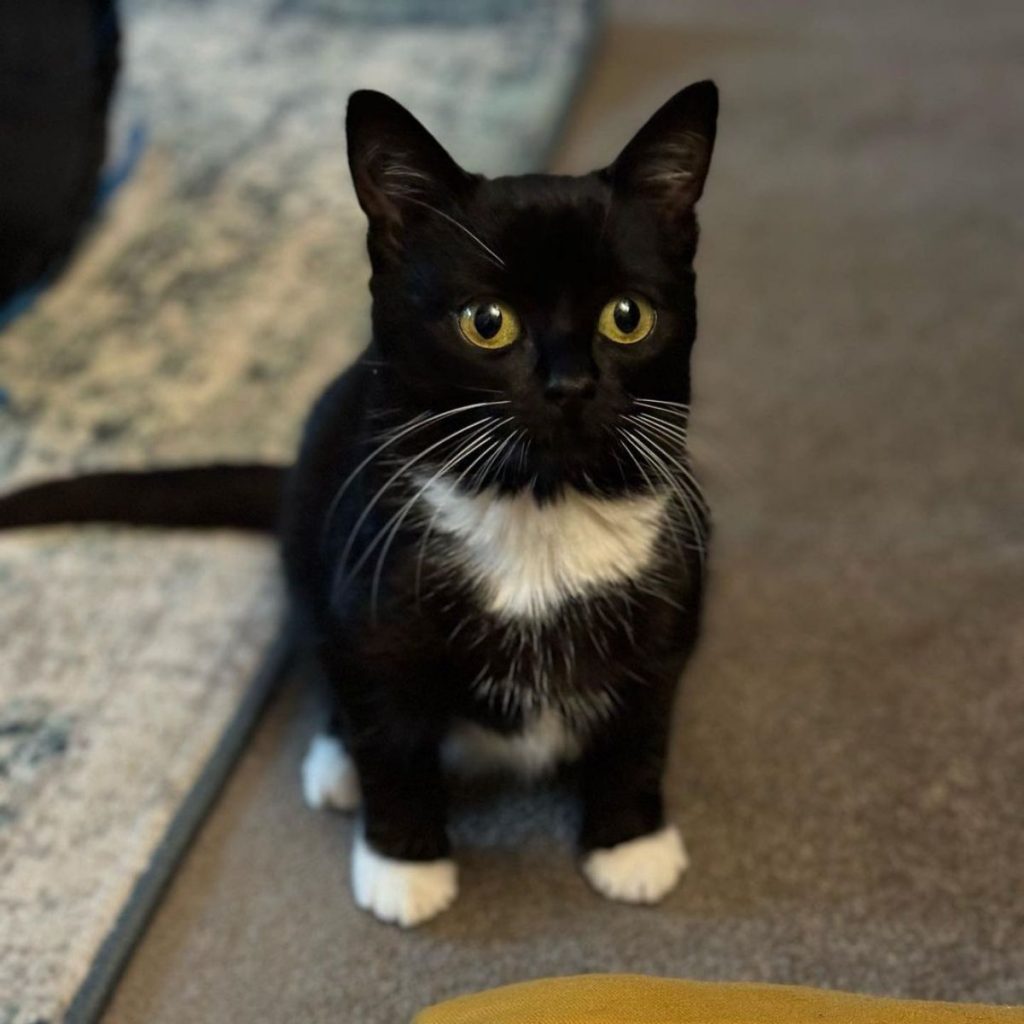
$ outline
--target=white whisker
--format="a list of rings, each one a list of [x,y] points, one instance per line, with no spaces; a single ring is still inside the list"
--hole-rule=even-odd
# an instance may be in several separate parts
[[[420,600],[423,565],[426,555],[427,543],[436,525],[437,520],[440,515],[440,508],[436,508],[432,514],[422,534],[418,548],[415,575],[415,585],[414,589],[417,604]],[[454,481],[454,487],[457,489],[467,475],[473,468],[478,460],[476,460],[461,471]],[[526,434],[525,429],[521,429],[516,433],[509,436],[521,438]],[[516,447],[516,441],[506,454],[506,459]],[[506,439],[505,444],[510,440]]]
[[[661,446],[649,433],[642,428],[638,428],[637,433],[674,467],[678,471],[681,480],[686,486],[687,490],[706,514],[707,510],[707,503],[702,490],[689,465],[666,451]]]
[[[647,427],[654,430],[685,448],[688,437],[685,428],[667,422],[658,417],[647,414],[642,414],[634,416],[628,415],[622,418],[638,426]]]
[[[634,452],[634,448],[646,462],[650,461],[649,457],[635,442],[628,430],[620,428],[620,433],[627,444],[621,449],[630,459],[640,472],[652,493],[657,493],[659,489],[652,480],[643,463]],[[669,522],[672,534],[672,538],[678,552],[682,555],[684,546],[679,534],[675,517],[670,517]],[[668,480],[670,492],[678,494],[678,490],[673,481]],[[664,482],[665,476],[664,472],[659,472],[653,463],[651,467]]]
[[[387,479],[383,485],[363,508],[350,532],[338,563],[339,571],[344,569],[361,528],[378,502],[396,481],[433,451],[470,430],[480,427],[485,421],[477,420],[450,433],[443,438],[423,449],[407,461]]]
[[[638,437],[636,433],[619,428],[630,444],[644,455],[648,463],[672,489],[679,499],[689,522],[694,548],[697,552],[703,567],[706,555],[704,544],[704,531],[700,525],[701,513],[694,507],[691,494],[687,485],[696,486],[691,477],[681,480],[672,473],[666,461],[682,472],[684,467],[655,444],[649,436]],[[698,490],[697,495],[703,506],[703,499]],[[660,452],[660,456],[651,450],[651,446]]]
[[[695,480],[686,467],[663,449],[650,435],[640,430],[635,430],[632,434],[634,441],[641,445],[651,461],[660,465],[666,470],[679,489],[681,496],[694,499],[701,506],[706,509],[706,503]]]
[[[508,418],[491,426],[481,434],[476,435],[434,473],[384,526],[363,553],[351,570],[350,577],[354,577],[386,532],[387,536],[376,565],[371,587],[371,615],[375,620],[380,580],[387,553],[403,521],[426,490],[446,472],[458,464],[461,460],[481,446],[486,444],[496,430],[512,419]],[[500,440],[488,446],[475,462],[486,456]]]
[[[638,405],[652,407],[661,407],[667,409],[680,410],[687,413],[690,413],[690,404],[673,401],[634,397],[633,402]]]
[[[326,539],[326,535],[342,498],[351,484],[360,473],[383,452],[392,445],[412,433],[451,416],[471,410],[509,404],[508,400],[501,400],[468,404],[423,418],[425,414],[421,413],[414,417],[359,463],[338,488],[325,514],[322,530],[321,544]]]
[[[465,225],[445,212],[422,200],[406,195],[405,200],[430,210],[464,232],[468,236],[482,249],[488,254],[492,261],[502,268],[506,267],[503,259],[481,239]]]
[[[628,444],[621,449],[630,459],[640,472],[652,493],[657,493],[659,489],[652,480],[643,463],[634,452],[634,445],[627,429],[623,428],[620,432]],[[670,517],[670,524],[673,542],[678,552],[682,555],[684,546],[680,538],[676,522],[674,517]],[[638,447],[636,451],[647,461],[647,457]],[[675,487],[669,488],[674,492]]]

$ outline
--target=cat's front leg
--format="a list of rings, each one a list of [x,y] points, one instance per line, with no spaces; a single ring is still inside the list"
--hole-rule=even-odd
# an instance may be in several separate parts
[[[304,795],[311,806],[362,807],[352,850],[350,876],[355,903],[381,920],[408,928],[425,922],[446,909],[457,896],[457,872],[447,834],[447,796],[440,763],[440,746],[450,715],[442,684],[446,668],[429,659],[429,652],[378,636],[370,637],[336,627],[332,636],[317,638],[316,650],[337,711],[328,733],[314,740],[303,768]]]
[[[582,768],[583,817],[580,838],[583,874],[595,889],[607,898],[630,903],[657,903],[674,888],[689,862],[678,828],[665,821],[662,788],[668,738],[671,692],[658,695],[648,694],[648,704],[623,708],[615,721],[594,742],[585,755]]]
[[[352,888],[356,904],[383,920],[408,928],[425,922],[449,907],[457,895],[457,874],[446,831],[446,803],[436,744],[427,739],[397,742],[383,734],[354,741],[352,752],[358,770],[363,806],[362,822],[354,842],[351,871]]]

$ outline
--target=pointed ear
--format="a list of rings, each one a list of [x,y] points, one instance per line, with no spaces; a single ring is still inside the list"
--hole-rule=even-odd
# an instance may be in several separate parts
[[[426,207],[448,207],[472,184],[473,176],[462,170],[429,132],[400,104],[382,93],[370,90],[358,90],[351,95],[348,103],[346,125],[349,165],[357,197],[372,226],[383,231],[382,241],[399,244],[402,226],[412,217],[420,215]]]
[[[615,189],[635,195],[647,195],[672,217],[688,212],[701,196],[708,171],[715,137],[718,108],[718,89],[712,81],[703,81],[689,86],[673,96],[655,113],[632,139],[608,171]]]

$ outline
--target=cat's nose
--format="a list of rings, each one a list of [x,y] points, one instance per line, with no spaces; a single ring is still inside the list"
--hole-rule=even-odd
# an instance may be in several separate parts
[[[544,395],[547,400],[560,405],[593,398],[596,392],[596,381],[592,375],[585,373],[559,373],[550,375],[544,388]]]

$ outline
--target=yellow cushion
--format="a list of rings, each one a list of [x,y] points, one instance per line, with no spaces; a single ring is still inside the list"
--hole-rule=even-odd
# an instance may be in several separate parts
[[[413,1024],[832,1024],[947,1024],[1024,1024],[1024,1008],[884,999],[792,986],[705,983],[628,975],[585,975],[521,983],[459,998],[426,1009],[416,1016]]]

